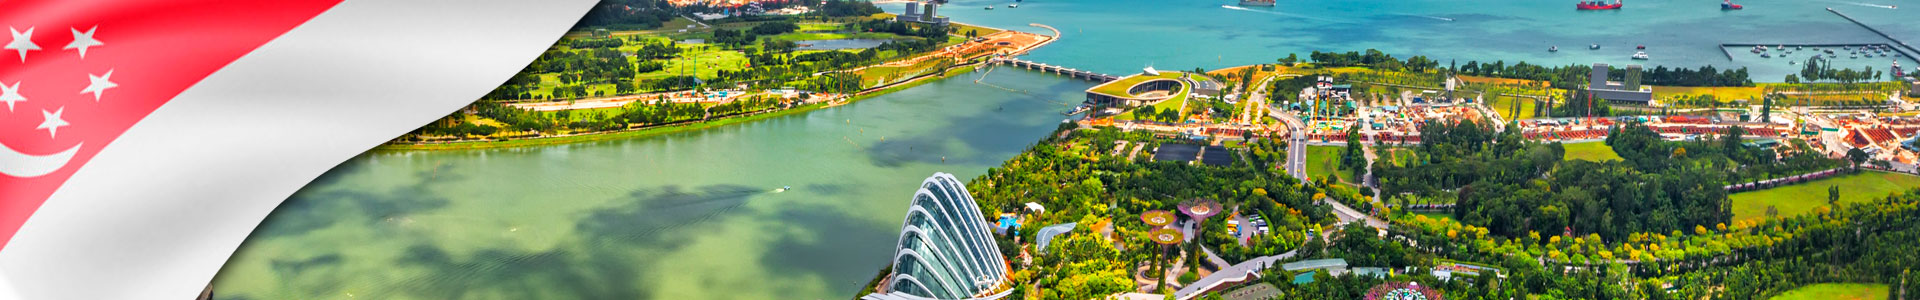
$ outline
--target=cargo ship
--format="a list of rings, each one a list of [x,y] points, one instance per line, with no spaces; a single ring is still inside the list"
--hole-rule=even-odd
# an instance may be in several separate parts
[[[1245,6],[1261,6],[1270,7],[1275,6],[1276,2],[1275,0],[1241,0],[1238,5]]]
[[[1599,0],[1591,2],[1582,1],[1576,5],[1576,10],[1616,10],[1623,7],[1621,0],[1617,0],[1611,4],[1607,4]]]

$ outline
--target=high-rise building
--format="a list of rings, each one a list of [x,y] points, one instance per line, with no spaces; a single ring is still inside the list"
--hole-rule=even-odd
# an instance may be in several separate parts
[[[938,16],[937,10],[941,2],[931,1],[909,1],[904,12],[896,16],[895,21],[945,25],[951,21],[946,17]]]
[[[863,300],[998,299],[1012,293],[1008,283],[1008,265],[989,230],[990,225],[964,186],[950,173],[936,173],[925,180],[912,199],[892,261],[892,269],[875,293],[863,296]]]

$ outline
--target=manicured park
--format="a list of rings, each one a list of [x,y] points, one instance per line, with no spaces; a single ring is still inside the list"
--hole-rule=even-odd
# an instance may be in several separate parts
[[[1863,300],[1886,299],[1889,292],[1889,286],[1878,284],[1829,283],[1804,286],[1784,293],[1769,299],[1776,300],[1810,300],[1814,299],[1825,300]]]
[[[1756,191],[1738,193],[1730,195],[1735,222],[1752,223],[1766,219],[1767,206],[1774,206],[1780,217],[1791,216],[1811,212],[1817,207],[1827,205],[1829,187],[1838,186],[1840,190],[1840,203],[1858,203],[1887,196],[1891,194],[1920,186],[1920,177],[1905,174],[1871,171],[1862,171],[1861,173],[1828,178],[1811,182]]]
[[[1306,161],[1306,171],[1309,177],[1314,180],[1321,179],[1340,172],[1340,157],[1345,147],[1341,146],[1307,146]]]
[[[1564,160],[1584,160],[1597,162],[1608,160],[1621,160],[1622,158],[1609,146],[1604,143],[1598,142],[1588,142],[1584,143],[1563,144],[1565,151]]]

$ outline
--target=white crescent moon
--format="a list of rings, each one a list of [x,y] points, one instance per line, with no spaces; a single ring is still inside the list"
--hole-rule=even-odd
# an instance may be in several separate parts
[[[37,177],[51,173],[65,166],[81,147],[85,143],[81,143],[63,151],[47,155],[32,155],[21,153],[0,143],[0,174],[16,177],[25,178]]]

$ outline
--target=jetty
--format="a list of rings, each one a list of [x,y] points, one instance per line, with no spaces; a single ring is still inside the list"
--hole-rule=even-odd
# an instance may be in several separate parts
[[[1830,7],[1829,6],[1826,10],[1874,33],[1881,36],[1894,43],[1896,51],[1901,52],[1910,58],[1920,59],[1920,57],[1915,57],[1914,53],[1920,53],[1920,49],[1916,49],[1911,45],[1879,30],[1861,22],[1853,18]]]
[[[1733,60],[1734,58],[1730,48],[1748,49],[1757,46],[1763,46],[1770,49],[1781,46],[1788,47],[1821,47],[1830,48],[1849,47],[1872,46],[1888,46],[1888,48],[1909,58],[1915,58],[1915,53],[1920,51],[1909,52],[1910,48],[1898,47],[1898,44],[1865,42],[1863,43],[1754,43],[1727,43],[1719,44],[1720,48],[1728,60]]]

